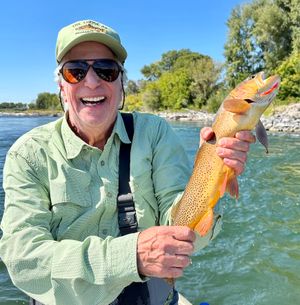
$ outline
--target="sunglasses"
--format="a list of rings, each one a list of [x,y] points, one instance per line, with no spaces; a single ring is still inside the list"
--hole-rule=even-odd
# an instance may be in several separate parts
[[[111,59],[88,59],[84,60],[76,60],[68,61],[64,63],[59,71],[62,75],[65,81],[71,84],[76,84],[83,80],[86,76],[91,66],[97,75],[97,76],[103,80],[107,82],[111,82],[115,81],[118,77],[120,72],[124,72],[122,68],[115,60]],[[89,65],[88,61],[93,61],[93,63]]]

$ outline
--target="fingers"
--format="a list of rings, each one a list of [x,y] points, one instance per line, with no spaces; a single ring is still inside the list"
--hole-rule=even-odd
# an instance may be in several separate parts
[[[153,276],[163,278],[177,277],[181,276],[184,269],[186,267],[190,264],[190,259],[189,257],[192,253],[194,249],[193,242],[195,239],[195,235],[193,231],[186,227],[176,226],[163,226],[159,227],[152,227],[140,233],[138,239],[137,258],[139,273],[146,276]]]
[[[178,240],[194,242],[196,238],[194,231],[185,226],[172,226],[170,227],[161,227],[163,231],[162,231],[163,233],[165,229],[166,231],[166,233],[171,232],[173,237]]]
[[[204,141],[209,141],[213,139],[214,137],[214,133],[211,127],[203,127],[200,132],[200,147]]]
[[[226,165],[230,167],[235,171],[236,175],[240,175],[244,171],[247,158],[247,154],[250,148],[250,144],[255,142],[256,140],[255,136],[249,131],[241,131],[236,133],[235,137],[225,137],[220,139],[217,144],[218,146],[216,150],[217,154],[221,157]]]
[[[216,151],[219,157],[223,158],[224,163],[235,171],[236,175],[240,175],[245,169],[245,164],[247,160],[247,155],[250,148],[250,144],[255,142],[256,140],[255,136],[253,135],[251,131],[240,131],[236,133],[235,137],[226,137],[222,138],[218,141]],[[200,147],[204,141],[211,141],[215,139],[215,135],[211,127],[203,127],[200,133]]]
[[[245,163],[238,161],[239,160],[230,159],[224,158],[226,159],[223,159],[224,164],[225,164],[229,167],[233,169],[235,173],[235,175],[239,176],[240,175],[244,172],[245,168]]]
[[[251,143],[255,143],[256,141],[256,137],[251,133],[253,132],[247,131],[241,131],[236,133],[235,138],[239,139],[239,140]]]

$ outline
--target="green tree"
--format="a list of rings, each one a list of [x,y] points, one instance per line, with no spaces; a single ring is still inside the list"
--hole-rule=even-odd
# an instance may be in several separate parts
[[[282,63],[277,69],[276,71],[281,77],[281,82],[280,89],[278,94],[278,98],[282,100],[290,100],[294,102],[296,99],[300,97],[300,52],[294,52],[291,56],[284,61]]]
[[[197,60],[189,65],[188,71],[192,80],[190,86],[190,93],[193,100],[193,105],[197,108],[201,108],[206,105],[208,100],[213,93],[217,90],[220,85],[218,82],[220,78],[222,67],[220,64],[216,64],[211,58],[207,57],[203,57]]]
[[[213,93],[209,98],[205,107],[204,107],[208,112],[212,112],[215,113],[219,108],[221,104],[227,95],[228,94],[228,90],[227,90],[223,87],[219,86],[221,87]]]
[[[251,74],[258,72],[263,66],[261,50],[256,45],[255,40],[252,35],[254,24],[251,15],[249,15],[249,10],[245,9],[246,5],[242,6],[238,6],[234,8],[228,21],[227,24],[229,30],[228,33],[227,41],[224,47],[224,53],[226,60],[225,64],[226,70],[226,77],[227,83],[230,88],[234,87],[244,79]]]
[[[278,1],[268,0],[255,0],[252,5],[247,7],[250,16],[251,12],[254,24],[252,34],[258,46],[261,50],[263,55],[265,70],[270,73],[275,70],[278,65],[278,62],[284,60],[291,53],[292,47],[292,35],[290,13],[290,8],[277,5],[283,1]]]
[[[300,53],[300,8],[300,0],[286,0],[290,5],[290,10],[289,15],[291,20],[292,42],[292,47],[294,52],[299,53]]]
[[[126,97],[126,98],[124,106],[124,110],[127,111],[139,111],[143,110],[143,106],[142,99],[140,94],[131,94],[127,96]]]
[[[198,53],[190,51],[189,49],[182,49],[180,50],[172,50],[162,54],[161,58],[162,59],[158,61],[149,65],[145,65],[141,70],[141,72],[148,81],[153,81],[158,79],[163,73],[177,70],[187,66],[191,62],[195,60],[203,58],[204,56]]]
[[[161,109],[179,109],[191,106],[201,107],[218,86],[217,85],[221,70],[220,65],[215,64],[211,58],[196,52],[193,52],[188,49],[173,50],[163,53],[160,60],[142,68],[142,73],[148,79],[139,86],[142,93],[142,99],[145,104],[146,108]],[[149,82],[154,84],[149,87]]]
[[[157,83],[160,93],[161,102],[164,109],[173,109],[177,110],[182,108],[186,108],[191,102],[190,88],[191,80],[188,75],[184,69],[180,69],[173,72],[166,72],[158,79]]]
[[[141,94],[142,102],[145,109],[151,111],[161,110],[162,109],[162,105],[161,92],[156,80],[152,82],[148,82],[145,87],[142,93]]]
[[[299,36],[300,26],[300,5],[299,0],[254,0],[253,2],[237,7],[233,10],[227,23],[229,31],[224,53],[226,58],[226,78],[229,86],[233,87],[238,83],[249,75],[264,69],[269,73],[273,73],[281,62],[287,59],[293,50],[299,50],[300,40]]]
[[[139,93],[139,88],[138,84],[134,81],[132,80],[128,80],[127,84],[126,82],[125,91],[127,95],[130,95]]]
[[[162,72],[160,67],[159,63],[153,63],[149,65],[145,65],[141,70],[141,72],[148,81],[153,81],[159,78],[160,77]]]
[[[38,109],[50,109],[52,110],[61,108],[60,107],[60,103],[57,94],[53,94],[46,92],[44,92],[39,94],[35,102],[37,110]]]

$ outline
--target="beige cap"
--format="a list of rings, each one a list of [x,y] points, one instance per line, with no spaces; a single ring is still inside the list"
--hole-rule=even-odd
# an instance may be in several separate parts
[[[58,63],[59,63],[67,52],[76,45],[82,42],[89,41],[93,41],[101,43],[105,45],[112,50],[117,57],[119,61],[123,64],[127,56],[127,53],[124,47],[122,46],[120,38],[117,32],[111,28],[105,25],[92,20],[82,20],[69,25],[61,29],[58,34],[56,46],[56,59]]]

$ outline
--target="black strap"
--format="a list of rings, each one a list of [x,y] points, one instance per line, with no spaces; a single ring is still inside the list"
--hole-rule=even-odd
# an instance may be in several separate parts
[[[130,159],[131,143],[125,143],[121,142],[119,156],[119,191],[117,199],[119,229],[122,236],[130,233],[137,232],[137,225],[136,214],[132,194],[129,183],[130,179]],[[134,132],[134,128],[133,117],[132,113],[121,113],[128,136],[131,142],[132,141]]]
[[[121,142],[120,148],[119,159],[119,195],[131,193],[131,190],[129,185],[130,177],[130,159],[131,143],[125,143]],[[131,142],[133,138],[134,129],[133,122],[133,117],[131,113],[121,113],[127,133],[130,140]]]

